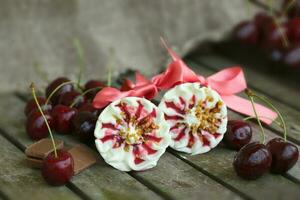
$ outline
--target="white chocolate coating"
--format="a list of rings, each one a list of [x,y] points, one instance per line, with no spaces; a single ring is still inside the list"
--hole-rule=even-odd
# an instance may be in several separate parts
[[[227,109],[225,104],[217,92],[210,88],[205,87],[201,87],[199,83],[185,83],[174,87],[165,93],[158,107],[161,111],[165,113],[165,118],[170,127],[170,132],[172,140],[170,146],[174,149],[178,151],[189,153],[193,155],[207,152],[216,146],[221,141],[226,130],[227,122]]]
[[[169,127],[164,118],[164,114],[151,102],[144,98],[132,97],[126,97],[113,102],[104,109],[100,115],[97,122],[94,134],[96,138],[95,142],[98,150],[101,155],[108,164],[121,171],[128,171],[135,170],[137,171],[144,170],[155,167],[159,159],[171,142],[171,138],[169,132]]]

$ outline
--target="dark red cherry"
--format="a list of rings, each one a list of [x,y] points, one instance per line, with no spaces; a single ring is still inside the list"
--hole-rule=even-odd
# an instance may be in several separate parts
[[[272,155],[272,161],[271,172],[281,174],[286,172],[293,167],[296,163],[298,159],[299,153],[298,149],[294,144],[287,142],[280,138],[274,138],[267,143],[267,147],[271,153]]]
[[[72,120],[73,118],[77,113],[77,109],[75,108],[71,108],[67,106],[63,105],[56,105],[53,110],[52,112],[52,116],[54,121],[54,130],[58,132],[59,133],[66,134],[71,133],[72,124]]]
[[[233,34],[234,38],[241,42],[241,43],[254,45],[258,43],[259,37],[259,31],[255,23],[251,21],[244,21],[246,22],[242,22],[236,26],[233,32]]]
[[[288,23],[288,35],[289,41],[293,44],[300,44],[300,18],[293,18],[295,19],[291,19]]]
[[[97,93],[98,92],[102,89],[99,89],[105,87],[105,84],[101,81],[95,80],[91,80],[87,82],[86,83],[84,87],[84,91],[86,91],[94,88],[94,90],[90,92],[86,93],[86,97],[89,99],[93,99]]]
[[[223,142],[230,148],[235,150],[239,150],[245,145],[249,143],[252,137],[252,130],[250,125],[244,121],[236,120],[229,120],[227,126],[227,130],[224,136]]]
[[[38,110],[38,108],[34,99],[30,99],[27,103],[25,108],[24,111],[25,115],[27,116],[33,111]],[[42,110],[46,112],[47,110],[50,113],[52,109],[52,105],[50,103],[46,105],[45,106],[46,100],[44,97],[37,97],[37,99],[39,103],[41,106]]]
[[[283,57],[283,62],[287,65],[291,66],[295,68],[300,69],[300,46],[295,46],[297,47],[293,47],[287,50],[286,51]]]
[[[56,105],[58,102],[61,95],[65,93],[73,90],[73,84],[71,83],[63,86],[58,90],[54,94],[50,100],[53,104],[54,105]],[[46,93],[46,97],[50,97],[49,96],[57,87],[63,83],[71,81],[67,78],[65,77],[61,77],[52,81],[47,87],[45,93]]]
[[[96,116],[97,117],[100,115],[101,111],[101,109],[96,109],[93,105],[93,104],[88,102],[83,104],[82,104],[78,110],[78,112],[90,112]]]
[[[279,26],[278,27],[275,23],[271,24],[265,28],[264,36],[262,39],[262,46],[267,49],[274,49],[274,48],[278,49],[282,49],[284,46],[283,33],[286,37],[288,32],[287,25],[285,24],[283,24]]]
[[[253,142],[246,145],[242,148],[240,150],[235,156],[233,163],[234,168],[238,176],[239,176],[245,179],[253,180],[258,178],[267,172],[268,172],[271,166],[272,161],[272,157],[271,153],[265,145],[257,142]]]
[[[86,96],[82,96],[81,93],[78,92],[74,90],[75,91],[70,91],[65,93],[60,96],[59,103],[60,104],[68,106],[72,105],[75,101],[76,103],[74,105],[75,108],[77,108],[81,106],[81,105],[87,101],[85,97]]]
[[[73,127],[76,135],[78,135],[79,139],[83,142],[89,144],[93,142],[94,142],[94,131],[97,119],[97,117],[93,114],[90,112],[80,112],[74,117],[73,122]]]
[[[26,123],[26,131],[27,133],[32,139],[37,140],[48,137],[49,133],[44,119],[40,112],[37,109],[37,111],[30,112],[32,113],[28,116]],[[51,115],[47,112],[44,112],[44,114],[48,122],[50,127],[51,127],[53,123],[53,119]]]
[[[134,86],[134,84],[132,83],[133,82],[128,79],[125,79],[122,85],[121,86],[120,91],[126,91],[131,90]]]
[[[44,159],[43,164],[42,171],[42,175],[48,184],[52,185],[57,186],[63,185],[70,181],[70,180],[74,174],[74,162],[72,157],[70,153],[69,153],[65,150],[57,150],[57,156],[56,158],[54,152],[52,152]]]
[[[274,20],[273,20],[272,16],[269,15],[265,12],[260,12],[256,14],[254,18],[254,21],[256,25],[259,29],[263,30],[264,27],[270,25],[268,24],[272,24]]]

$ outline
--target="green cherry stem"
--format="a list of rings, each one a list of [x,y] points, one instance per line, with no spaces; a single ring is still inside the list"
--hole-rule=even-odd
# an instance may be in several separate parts
[[[57,151],[53,136],[52,132],[47,119],[44,114],[38,101],[36,95],[35,88],[33,83],[31,83],[30,88],[31,88],[33,97],[38,108],[44,120],[50,135],[54,150],[55,157],[57,157]]]
[[[72,81],[68,81],[63,83],[62,83],[55,88],[51,93],[46,100],[45,105],[49,105],[48,104],[53,95],[62,87],[68,84],[73,83]]]
[[[85,68],[85,64],[84,53],[82,46],[79,40],[77,38],[75,39],[74,39],[73,43],[76,50],[79,63],[79,71],[77,79],[77,88],[81,88],[80,84],[81,84],[82,75]]]
[[[252,105],[253,111],[258,124],[261,130],[261,139],[263,144],[265,144],[265,134],[264,129],[262,125],[260,120],[259,119],[255,106],[253,97],[253,93],[250,91],[252,90],[246,89],[245,92],[248,97],[249,98]]]
[[[76,97],[72,103],[69,107],[72,108],[74,107],[79,99],[80,98],[87,94],[88,93],[93,91],[97,89],[101,89],[104,87],[93,87],[95,88],[91,88],[87,90],[82,93],[77,97]]]
[[[284,132],[284,140],[287,141],[287,129],[285,121],[283,118],[283,117],[279,110],[267,99],[261,96],[255,95],[257,94],[252,94],[253,97],[257,98],[262,101],[264,102],[272,108],[278,115],[280,119]]]
[[[297,0],[290,0],[289,2],[284,8],[281,15],[284,16],[286,16],[288,11],[295,5],[296,1]]]

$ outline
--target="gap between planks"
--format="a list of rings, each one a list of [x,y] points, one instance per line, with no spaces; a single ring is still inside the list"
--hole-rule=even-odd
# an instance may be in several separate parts
[[[234,188],[227,184],[224,184],[224,181],[220,181],[221,179],[216,178],[211,174],[207,173],[209,172],[203,173],[205,171],[204,169],[200,170],[199,171],[200,167],[196,168],[195,167],[190,165],[190,163],[186,162],[177,156],[172,153],[173,152],[168,151],[169,154],[177,158],[193,168],[197,171],[205,176],[206,176],[222,186],[228,190],[232,192],[243,199],[250,200],[254,199],[252,198],[245,193]],[[165,199],[173,199],[172,197],[165,192],[161,190],[152,183],[146,179],[145,179],[134,172],[128,172],[128,174],[139,182],[144,185],[151,190],[160,196]],[[17,92],[16,91],[15,96],[24,102],[28,99],[28,96],[27,95],[22,93]]]

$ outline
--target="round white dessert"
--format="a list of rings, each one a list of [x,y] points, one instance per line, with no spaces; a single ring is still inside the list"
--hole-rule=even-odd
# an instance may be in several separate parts
[[[214,90],[208,87],[201,87],[199,83],[185,83],[176,86],[165,93],[158,107],[165,115],[165,119],[170,126],[170,132],[172,140],[170,146],[174,149],[178,151],[189,153],[193,155],[207,152],[216,146],[221,141],[226,130],[227,122],[227,109],[225,104],[218,93]]]
[[[169,126],[164,118],[164,114],[153,103],[146,99],[135,97],[126,97],[113,102],[104,109],[100,115],[97,122],[94,134],[96,138],[95,143],[100,154],[107,163],[117,169],[123,171],[129,171],[133,170],[137,171],[144,170],[155,167],[159,159],[171,142],[171,138],[169,132]]]

